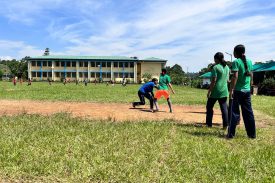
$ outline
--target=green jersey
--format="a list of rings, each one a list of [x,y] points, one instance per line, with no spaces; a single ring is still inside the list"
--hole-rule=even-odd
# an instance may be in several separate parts
[[[232,67],[232,71],[238,72],[238,79],[235,88],[235,90],[240,91],[250,91],[250,89],[251,77],[245,75],[246,71],[245,66],[242,60],[241,59],[237,59],[233,62]],[[252,61],[250,59],[246,59],[247,63],[248,72],[251,72],[252,70]]]
[[[214,66],[212,70],[212,77],[216,77],[216,83],[211,93],[211,98],[219,98],[228,97],[229,94],[228,89],[228,85],[229,73],[230,71],[228,66],[223,67],[221,64],[218,64]]]
[[[168,90],[168,85],[171,81],[170,76],[166,75],[168,74],[162,75],[161,73],[159,80],[159,90]]]

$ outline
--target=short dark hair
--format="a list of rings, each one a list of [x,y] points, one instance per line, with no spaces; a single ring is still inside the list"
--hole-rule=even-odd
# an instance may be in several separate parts
[[[153,82],[158,81],[158,79],[157,78],[153,78],[152,81]]]
[[[167,69],[163,68],[162,71],[162,73],[166,74],[167,73]]]

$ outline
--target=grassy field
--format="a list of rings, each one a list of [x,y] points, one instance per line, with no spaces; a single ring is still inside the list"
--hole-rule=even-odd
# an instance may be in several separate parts
[[[191,125],[183,125],[168,121],[132,123],[114,123],[71,118],[65,114],[58,114],[54,116],[44,117],[33,115],[25,115],[0,118],[0,128],[1,132],[0,141],[0,182],[10,181],[15,182],[25,181],[36,182],[142,182],[275,182],[275,143],[274,127],[258,129],[258,138],[254,140],[247,139],[243,129],[238,129],[237,137],[232,140],[224,139],[221,131],[217,128],[210,129]]]
[[[23,99],[39,100],[68,101],[83,101],[106,102],[129,103],[138,100],[137,93],[140,85],[127,85],[125,88],[118,84],[113,87],[108,85],[108,87],[104,84],[90,84],[86,87],[82,84],[77,86],[73,83],[68,84],[64,86],[62,83],[54,83],[50,87],[47,82],[42,83],[40,82],[34,82],[32,86],[26,86],[26,82],[22,85],[18,84],[15,88],[11,82],[1,82],[0,99],[14,99],[18,100]],[[177,95],[172,95],[172,101],[174,104],[195,105],[206,105],[206,97],[207,91],[199,89],[187,87],[174,86]],[[275,117],[275,97],[263,96],[253,96],[253,107],[257,110],[269,115]],[[166,101],[162,100],[159,102],[162,103]]]
[[[200,126],[180,124],[172,121],[163,121],[132,123],[128,122],[120,123],[112,123],[108,121],[100,121],[72,118],[66,114],[58,114],[51,116],[24,115],[10,117],[4,116],[0,117],[0,182],[125,182],[275,182],[275,124],[257,129],[257,139],[253,140],[248,139],[243,128],[238,129],[236,138],[227,141],[224,137],[224,132],[218,127],[208,128]],[[129,103],[137,99],[137,91],[140,85],[130,85],[123,87],[119,85],[111,86],[90,84],[86,87],[82,85],[69,84],[65,86],[60,83],[54,83],[51,87],[46,83],[34,83],[29,87],[25,84],[14,87],[11,83],[1,82],[0,99],[7,99],[22,100],[20,99],[63,101],[83,101]],[[195,105],[206,105],[206,90],[175,86],[176,94],[171,97],[174,104]],[[271,116],[275,117],[275,97],[253,96],[253,105],[255,109]]]

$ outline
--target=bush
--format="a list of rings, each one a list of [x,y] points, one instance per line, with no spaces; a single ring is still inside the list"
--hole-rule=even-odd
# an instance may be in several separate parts
[[[152,75],[149,73],[144,73],[142,76],[144,83],[145,83],[149,82],[152,78]]]
[[[275,80],[272,78],[267,78],[269,79],[265,79],[259,86],[259,89],[258,94],[262,94],[264,95],[268,94],[268,90],[273,89],[275,89]]]

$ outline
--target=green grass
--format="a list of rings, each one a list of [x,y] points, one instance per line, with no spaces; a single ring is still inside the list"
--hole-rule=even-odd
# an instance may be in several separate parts
[[[22,99],[41,100],[64,101],[84,101],[105,102],[128,103],[138,100],[137,93],[140,85],[127,85],[127,87],[123,87],[118,84],[113,87],[108,85],[108,87],[104,84],[99,84],[95,86],[94,84],[89,84],[86,88],[83,84],[78,86],[73,83],[68,84],[65,86],[61,83],[54,83],[50,87],[47,82],[34,82],[32,86],[26,86],[26,82],[22,85],[18,84],[15,88],[11,82],[1,82],[0,99],[13,99],[18,100]],[[206,105],[206,98],[207,90],[203,90],[189,87],[174,86],[177,95],[172,95],[172,101],[174,104],[193,105]],[[254,109],[258,110],[262,112],[271,116],[275,117],[275,97],[263,96],[253,96],[253,102],[252,102]],[[165,101],[161,99],[160,103],[164,103]]]
[[[254,140],[247,139],[243,129],[238,129],[236,138],[232,140],[227,140],[222,137],[218,128],[209,129],[204,127],[198,127],[191,125],[182,125],[168,121],[156,122],[128,123],[114,123],[71,118],[64,114],[58,114],[54,116],[44,117],[33,115],[25,115],[0,118],[0,181],[10,181],[53,182],[130,182],[275,182],[275,141],[274,127],[258,129],[258,138]]]

